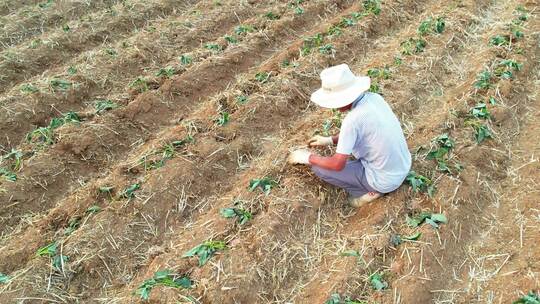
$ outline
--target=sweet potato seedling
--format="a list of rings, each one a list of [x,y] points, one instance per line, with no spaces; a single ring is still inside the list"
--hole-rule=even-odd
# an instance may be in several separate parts
[[[225,242],[221,241],[206,241],[201,244],[193,248],[187,252],[182,256],[183,258],[190,257],[199,256],[199,267],[205,265],[207,261],[213,257],[217,251],[225,250],[227,247]]]
[[[324,38],[323,34],[319,33],[315,35],[306,38],[305,37],[303,46],[300,51],[301,55],[303,56],[307,55],[311,53],[312,49],[320,47],[323,43],[324,42]]]
[[[188,135],[185,139],[175,141],[165,144],[159,149],[152,152],[142,157],[138,162],[144,166],[145,171],[152,170],[163,167],[166,161],[174,157],[176,150],[186,144],[194,141],[193,137]]]
[[[103,114],[104,112],[118,108],[119,106],[118,104],[110,100],[96,100],[94,103],[95,112],[94,113],[98,115]]]
[[[429,18],[421,22],[417,30],[418,34],[421,36],[425,36],[425,35],[434,33],[439,34],[443,32],[445,28],[445,21],[443,17],[438,17],[435,19],[431,18]]]
[[[236,206],[238,204],[236,203],[235,203],[235,207],[229,208],[221,208],[220,213],[223,217],[228,218],[232,218],[236,217],[237,218],[237,222],[241,225],[243,225],[253,218],[251,213],[240,206]]]
[[[427,43],[424,39],[411,37],[400,44],[401,48],[401,54],[406,55],[410,55],[418,53],[423,52],[425,47],[426,47]]]
[[[185,66],[188,65],[189,65],[193,62],[193,58],[189,55],[184,55],[186,54],[182,55],[181,55],[179,59],[181,64]]]
[[[438,170],[443,172],[452,173],[448,165],[448,156],[449,152],[453,149],[455,144],[453,140],[446,133],[437,137],[434,141],[437,146],[436,150],[432,148],[426,157],[429,161],[433,159],[437,161],[438,166]]]
[[[384,79],[389,79],[391,76],[391,72],[389,68],[387,67],[383,67],[385,68],[376,68],[368,69],[367,74],[370,78],[375,79],[375,78]]]
[[[205,48],[213,52],[213,53],[217,53],[223,51],[223,47],[220,45],[216,43],[208,43],[204,45]]]
[[[55,255],[57,250],[57,246],[58,246],[57,242],[53,242],[43,247],[39,248],[36,254],[38,256],[49,256],[51,257]]]
[[[333,45],[331,44],[325,44],[327,45],[320,46],[319,49],[318,49],[321,54],[331,54],[335,53],[335,49]]]
[[[335,293],[331,295],[329,299],[324,302],[324,304],[367,304],[367,302],[358,300],[350,300],[352,299],[348,296],[347,296],[343,298],[337,293]]]
[[[363,2],[363,6],[366,13],[370,13],[375,15],[379,15],[381,11],[381,4],[380,0],[364,0]]]
[[[54,130],[66,123],[79,123],[81,120],[77,113],[73,112],[69,112],[62,115],[64,116],[60,118],[54,118],[50,120],[49,126],[37,128],[26,135],[26,140],[29,142],[36,142],[44,144],[50,145],[54,143]]]
[[[268,177],[263,177],[265,178],[257,179],[252,179],[249,184],[249,188],[248,188],[251,192],[258,188],[260,188],[263,193],[267,195],[269,194],[272,188],[278,185],[278,183],[274,180]]]
[[[478,75],[474,84],[475,88],[483,90],[488,89],[492,87],[491,80],[492,82],[492,74],[489,70],[485,70],[478,74]]]
[[[20,170],[22,166],[23,157],[23,153],[19,150],[12,148],[12,150],[11,151],[0,158],[0,163],[2,163],[6,160],[10,160],[12,161],[11,170],[17,171],[21,171]]]
[[[175,288],[179,288],[181,287],[187,289],[192,288],[193,284],[192,280],[187,276],[181,276],[171,273],[171,270],[164,270],[155,272],[154,276],[150,279],[145,280],[137,289],[135,293],[139,295],[144,300],[148,300],[151,292],[153,288],[160,285]]]
[[[54,2],[54,0],[48,0],[40,3],[38,3],[38,7],[42,9],[44,9],[50,7]]]
[[[6,284],[10,281],[10,277],[7,275],[0,272],[0,284]]]
[[[39,90],[38,88],[31,84],[22,84],[20,87],[20,91],[25,94],[32,94],[38,92]]]
[[[71,66],[67,69],[67,73],[70,75],[75,75],[77,73],[77,69],[75,67]]]
[[[254,30],[253,26],[249,25],[240,25],[235,27],[234,31],[237,35],[241,35],[249,33],[254,31]]]
[[[424,223],[424,222],[429,224],[433,227],[435,228],[439,228],[439,224],[444,223],[444,224],[448,223],[448,221],[445,215],[443,214],[427,212],[422,212],[412,217],[406,216],[406,221],[409,226],[415,228],[419,226]]]
[[[516,301],[513,302],[513,304],[540,304],[540,295],[534,292],[530,291],[528,294],[520,298]]]
[[[76,217],[69,220],[68,225],[64,230],[64,235],[67,236],[71,234],[77,229],[79,228],[81,219],[80,217]]]
[[[513,79],[513,71],[520,71],[522,68],[523,64],[520,63],[514,60],[509,59],[505,59],[500,61],[494,71],[494,75],[502,79]]]
[[[421,236],[421,232],[417,232],[409,236],[404,236],[396,234],[391,235],[390,239],[390,243],[395,246],[397,247],[398,246],[404,242],[409,241],[414,241],[418,240]]]
[[[480,102],[472,108],[471,107],[470,114],[471,116],[476,118],[483,119],[489,119],[491,116],[486,104],[484,102]]]
[[[93,214],[97,213],[101,211],[101,207],[97,206],[98,205],[94,205],[89,207],[88,207],[86,211],[84,212],[87,214]]]
[[[73,85],[73,83],[69,81],[62,79],[52,79],[50,82],[50,87],[51,87],[53,91],[65,91],[70,89]]]
[[[475,133],[474,134],[477,145],[481,143],[485,140],[493,137],[493,135],[489,127],[477,119],[468,119],[465,121],[465,125],[471,126],[473,129]]]
[[[388,288],[388,283],[384,280],[382,275],[377,272],[376,272],[371,275],[370,276],[368,279],[371,284],[372,288],[378,291],[381,291]]]
[[[406,181],[408,182],[415,193],[421,192],[425,192],[426,193],[431,197],[433,196],[435,189],[435,188],[432,181],[428,178],[422,175],[417,174],[415,171],[410,171],[407,177],[406,176]]]
[[[264,14],[265,17],[270,20],[276,20],[280,19],[280,16],[279,15],[272,12],[267,12],[269,13]]]
[[[106,54],[112,57],[116,57],[118,54],[118,53],[115,49],[111,48],[105,48],[104,51]]]
[[[238,39],[233,36],[229,35],[225,35],[224,38],[227,42],[231,44],[235,44],[238,43]]]
[[[136,184],[133,184],[124,189],[120,195],[121,198],[131,199],[131,198],[135,197],[135,191],[139,190],[140,188],[140,184],[138,183],[134,183]]]
[[[248,96],[244,95],[240,95],[236,97],[236,101],[238,104],[243,105],[247,103],[248,101]]]
[[[68,262],[69,258],[69,257],[64,255],[58,254],[53,257],[51,261],[52,265],[54,268],[54,269],[58,271],[62,271],[64,269],[64,265]]]
[[[260,72],[255,75],[255,79],[260,83],[262,84],[267,82],[268,81],[270,77],[270,73],[264,72]]]
[[[0,168],[0,177],[2,177],[6,180],[11,182],[15,182],[17,179],[17,175],[9,170],[5,168],[1,167]]]
[[[149,88],[147,80],[143,77],[139,76],[129,84],[129,87],[132,88],[136,89],[139,93],[141,93],[149,90]]]
[[[224,111],[221,111],[219,115],[214,121],[218,126],[223,126],[227,124],[230,120],[230,115],[228,112]]]
[[[161,77],[170,78],[177,73],[177,72],[174,67],[168,66],[164,68],[162,68],[157,72],[156,72],[155,76]]]
[[[490,38],[489,43],[490,46],[507,46],[510,44],[511,40],[509,35],[502,35],[498,34]]]

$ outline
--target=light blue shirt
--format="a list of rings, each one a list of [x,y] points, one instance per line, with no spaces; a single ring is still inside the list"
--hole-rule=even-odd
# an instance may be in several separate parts
[[[366,179],[371,187],[382,193],[387,193],[395,190],[402,184],[411,168],[411,156],[399,121],[390,107],[379,94],[366,92],[353,103],[352,108],[343,121],[340,131],[336,152],[341,154],[352,155],[357,159],[361,161],[365,169]]]

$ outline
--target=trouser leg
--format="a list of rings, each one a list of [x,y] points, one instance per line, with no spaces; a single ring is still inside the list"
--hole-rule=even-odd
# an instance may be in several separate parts
[[[340,171],[336,171],[324,169],[317,166],[312,166],[312,171],[320,178],[324,181],[345,190],[353,197],[359,197],[369,192],[377,192],[367,182],[365,176],[364,168],[361,162],[357,160],[348,160],[344,169]]]

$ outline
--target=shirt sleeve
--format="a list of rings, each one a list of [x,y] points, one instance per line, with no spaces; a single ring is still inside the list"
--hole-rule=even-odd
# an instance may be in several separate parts
[[[352,154],[356,142],[357,136],[357,131],[354,127],[352,123],[348,119],[344,119],[340,131],[339,138],[336,150],[336,154],[337,153],[348,155]]]

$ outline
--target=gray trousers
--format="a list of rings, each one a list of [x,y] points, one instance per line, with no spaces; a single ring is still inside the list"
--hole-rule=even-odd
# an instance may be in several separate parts
[[[317,166],[312,166],[312,171],[321,179],[326,182],[345,190],[354,198],[359,197],[369,192],[378,192],[369,185],[366,179],[364,166],[362,164],[359,160],[348,160],[343,170],[339,171],[328,170]]]

